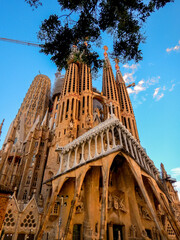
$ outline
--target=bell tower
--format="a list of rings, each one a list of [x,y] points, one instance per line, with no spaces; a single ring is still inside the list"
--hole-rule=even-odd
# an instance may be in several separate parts
[[[107,113],[111,113],[110,107],[110,103],[112,103],[113,107],[113,113],[114,113],[116,117],[120,119],[120,115],[119,100],[118,96],[117,87],[114,77],[111,65],[108,56],[108,52],[107,54],[108,47],[106,46],[104,46],[104,54],[105,60],[103,70],[103,83],[102,90],[103,94],[107,99],[107,103],[106,101],[107,107]]]
[[[123,124],[132,134],[139,142],[139,137],[137,127],[135,118],[132,106],[125,82],[120,71],[119,64],[118,66],[119,60],[117,59],[115,59],[116,65],[115,64],[116,72],[116,76],[117,92],[118,92],[121,116],[121,120]]]
[[[81,135],[91,128],[92,128],[93,116],[93,111],[92,113],[93,107],[92,86],[92,82],[91,69],[84,63],[83,62],[80,66],[80,78],[79,83],[80,101],[80,118],[79,135]]]
[[[64,83],[60,100],[59,111],[59,116],[57,119],[56,127],[55,134],[58,138],[58,144],[62,146],[63,146],[71,141],[77,137],[78,132],[77,132],[79,120],[80,118],[80,106],[79,85],[79,65],[73,61],[73,56],[72,56],[77,50],[76,46],[74,46],[72,51],[70,60],[69,61],[69,65],[65,75]]]

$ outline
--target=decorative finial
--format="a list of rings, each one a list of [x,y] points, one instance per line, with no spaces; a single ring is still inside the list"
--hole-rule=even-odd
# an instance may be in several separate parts
[[[105,46],[103,47],[104,51],[104,55],[106,59],[108,55],[107,51],[109,49],[107,48],[109,47]]]
[[[116,64],[115,67],[117,72],[118,72],[120,68],[118,64],[119,63],[119,59],[118,58],[114,58],[116,59],[114,60]]]
[[[88,43],[85,41],[84,43],[87,48],[88,44]]]

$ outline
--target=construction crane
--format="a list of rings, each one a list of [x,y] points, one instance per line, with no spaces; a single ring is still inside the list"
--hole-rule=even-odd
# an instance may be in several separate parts
[[[25,45],[37,47],[40,47],[40,45],[35,43],[28,42],[17,40],[5,38],[1,38],[0,36],[0,41],[4,41],[14,43]]]
[[[128,86],[125,87],[127,88],[136,86],[135,85],[135,83],[131,83],[133,84],[129,84]]]

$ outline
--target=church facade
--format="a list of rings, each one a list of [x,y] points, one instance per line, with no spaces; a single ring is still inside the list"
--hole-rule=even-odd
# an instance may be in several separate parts
[[[74,54],[79,50],[74,45],[68,64],[68,68],[64,77],[57,73],[55,87],[51,98],[50,95],[51,82],[47,76],[41,74],[35,77],[13,122],[10,127],[0,153],[0,186],[13,189],[14,193],[8,204],[1,231],[4,231],[2,239],[7,240],[23,240],[30,239],[58,240],[62,239],[85,240],[103,239],[110,240],[151,239],[155,240],[170,239],[180,239],[180,204],[177,193],[172,184],[176,181],[166,172],[163,164],[161,164],[161,174],[141,145],[133,109],[124,80],[122,76],[116,58],[116,79],[114,76],[107,52],[107,47],[104,47],[103,87],[101,92],[92,86],[91,68],[81,61],[74,61]]]

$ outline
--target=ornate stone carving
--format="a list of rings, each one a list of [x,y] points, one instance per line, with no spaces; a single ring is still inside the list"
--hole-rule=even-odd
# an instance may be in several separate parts
[[[83,229],[83,239],[86,240],[91,240],[92,238],[92,231],[93,233],[91,226],[90,228],[90,223],[87,221],[85,221],[83,225],[84,226]]]
[[[150,215],[149,212],[145,206],[143,206],[139,205],[138,208],[139,206],[139,211],[141,216],[145,219],[149,220],[153,220],[152,219]]]
[[[137,229],[135,225],[131,225],[129,229],[129,237],[133,239],[137,237]]]
[[[83,202],[79,201],[77,204],[75,213],[78,214],[82,213],[84,209],[84,205]]]
[[[125,205],[125,199],[124,192],[118,191],[114,191],[113,193],[109,193],[108,196],[108,209],[120,210],[121,211],[125,213],[127,212]]]
[[[88,114],[85,121],[86,125],[86,129],[88,130],[92,128],[91,119],[90,115]]]
[[[73,119],[70,119],[70,120],[67,130],[67,135],[69,138],[73,138],[74,140],[75,135],[74,128],[74,124]]]

